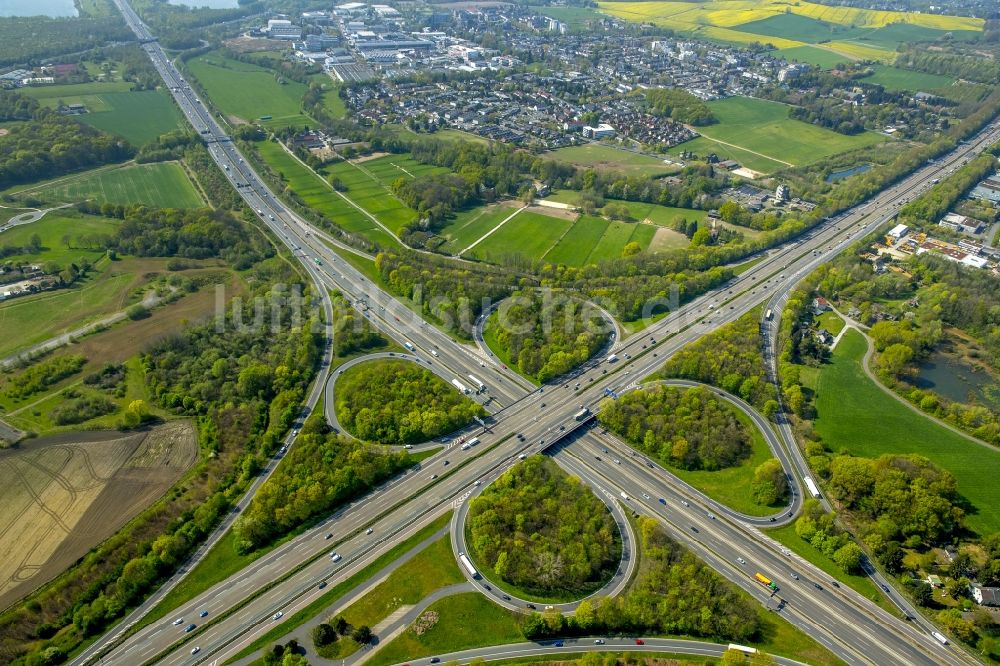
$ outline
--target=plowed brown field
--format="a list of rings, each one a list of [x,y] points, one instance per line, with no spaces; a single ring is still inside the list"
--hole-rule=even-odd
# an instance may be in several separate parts
[[[108,537],[160,496],[194,463],[197,457],[196,432],[190,423],[177,421],[134,433],[106,432],[68,433],[22,443],[19,448],[0,451],[0,546],[0,608],[4,608],[56,576],[90,549]]]

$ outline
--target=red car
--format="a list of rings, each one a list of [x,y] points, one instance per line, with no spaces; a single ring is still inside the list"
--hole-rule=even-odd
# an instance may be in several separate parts
[[[641,639],[636,639],[635,642],[636,645],[645,645],[644,641]]]

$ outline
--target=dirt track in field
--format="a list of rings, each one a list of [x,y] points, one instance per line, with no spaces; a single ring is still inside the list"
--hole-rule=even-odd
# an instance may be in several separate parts
[[[0,451],[0,508],[0,608],[5,608],[53,578],[162,495],[197,459],[196,432],[189,422],[175,421],[140,432],[65,433],[48,438],[27,441],[18,448]]]

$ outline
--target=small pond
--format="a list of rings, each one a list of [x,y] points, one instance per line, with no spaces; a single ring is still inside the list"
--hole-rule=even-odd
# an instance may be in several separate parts
[[[872,168],[873,164],[862,164],[846,169],[832,172],[826,177],[826,182],[830,183],[838,181],[860,173],[864,173]]]
[[[931,390],[952,401],[968,403],[970,396],[974,396],[976,402],[997,409],[1000,405],[996,391],[990,391],[991,378],[987,373],[952,357],[941,353],[935,353],[921,366],[914,383],[917,387],[926,390]]]

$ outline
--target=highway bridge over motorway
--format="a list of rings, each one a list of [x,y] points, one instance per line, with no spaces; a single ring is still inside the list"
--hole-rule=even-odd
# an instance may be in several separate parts
[[[837,216],[783,246],[763,253],[760,261],[723,286],[680,307],[628,340],[618,340],[619,363],[593,360],[576,373],[572,388],[550,385],[531,390],[499,362],[459,343],[425,322],[347,263],[333,250],[358,253],[332,238],[318,240],[319,231],[281,204],[252,169],[125,0],[115,1],[190,123],[206,138],[213,159],[248,204],[281,242],[286,244],[308,273],[331,320],[327,289],[337,289],[353,302],[363,297],[367,305],[362,316],[400,344],[409,343],[423,363],[439,364],[457,377],[480,375],[502,404],[481,444],[468,451],[445,450],[270,553],[177,609],[173,615],[195,618],[202,609],[210,612],[203,625],[189,635],[166,619],[141,626],[148,604],[74,660],[75,664],[222,663],[274,626],[271,617],[279,610],[287,616],[320,596],[319,582],[341,582],[440,515],[460,505],[476,482],[489,483],[522,456],[544,451],[559,441],[554,458],[596,487],[629,494],[632,509],[658,518],[670,532],[725,576],[767,605],[775,602],[734,559],[739,556],[782,581],[783,616],[850,664],[969,664],[977,661],[958,647],[941,645],[918,623],[906,622],[845,587],[820,590],[810,583],[830,578],[761,533],[751,522],[723,513],[710,519],[707,498],[645,464],[599,465],[594,459],[595,447],[618,446],[572,418],[582,404],[595,409],[607,390],[622,391],[657,369],[669,356],[693,340],[737,318],[764,302],[778,303],[804,275],[892,217],[899,206],[1000,138],[1000,130],[995,125],[860,205]],[[796,485],[793,515],[802,499],[801,480],[808,470],[786,424],[779,422],[779,439]],[[307,413],[321,400],[329,362],[328,355],[306,406]],[[334,564],[325,554],[334,546],[344,559]],[[801,577],[801,585],[781,577],[792,570]],[[197,656],[189,653],[193,644],[201,647]],[[767,359],[773,363],[773,337]]]

